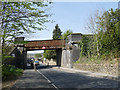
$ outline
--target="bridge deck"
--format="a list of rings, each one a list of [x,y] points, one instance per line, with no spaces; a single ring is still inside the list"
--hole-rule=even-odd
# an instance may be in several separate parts
[[[30,51],[31,50],[46,50],[55,49],[59,49],[65,46],[65,40],[36,40],[34,41],[29,41],[27,42],[29,43],[25,44],[25,48]]]

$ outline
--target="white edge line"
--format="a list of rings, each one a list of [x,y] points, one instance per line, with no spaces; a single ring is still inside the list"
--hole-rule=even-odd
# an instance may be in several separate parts
[[[60,90],[54,85],[56,84],[54,84],[42,73],[38,70],[37,69],[38,73],[39,73],[49,82],[52,86],[58,90]]]

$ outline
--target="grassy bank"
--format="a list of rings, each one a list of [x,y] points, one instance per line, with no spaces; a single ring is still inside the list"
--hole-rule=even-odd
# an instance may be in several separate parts
[[[95,56],[90,58],[88,57],[84,57],[86,56],[82,57],[77,61],[76,60],[75,64],[118,64],[118,61],[120,58],[112,58],[106,59],[102,57],[95,57]]]

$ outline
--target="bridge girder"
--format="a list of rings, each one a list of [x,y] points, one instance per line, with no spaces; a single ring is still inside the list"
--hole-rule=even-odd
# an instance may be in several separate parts
[[[29,42],[25,44],[24,47],[25,47],[27,51],[36,50],[46,50],[59,49],[65,46],[65,40],[37,40],[33,41],[26,41]]]

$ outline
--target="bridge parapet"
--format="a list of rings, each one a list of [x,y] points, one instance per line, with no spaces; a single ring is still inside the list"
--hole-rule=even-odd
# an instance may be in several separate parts
[[[68,44],[78,44],[80,41],[82,37],[82,34],[80,33],[74,33],[68,36]]]

